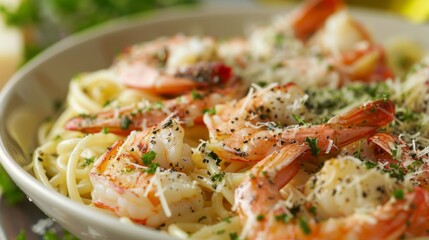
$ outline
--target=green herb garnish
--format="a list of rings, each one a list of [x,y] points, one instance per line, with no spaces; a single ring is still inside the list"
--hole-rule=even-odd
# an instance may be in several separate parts
[[[20,230],[20,231],[17,237],[16,236],[16,240],[26,240],[26,234],[24,230]]]
[[[292,114],[292,117],[298,122],[299,126],[303,126],[308,125],[307,123],[298,116],[296,114]]]
[[[261,87],[264,87],[268,85],[269,84],[265,81],[258,81],[257,84],[258,85]]]
[[[256,220],[259,221],[265,220],[264,219],[264,215],[262,214],[260,214],[256,216]]]
[[[230,240],[239,240],[238,234],[235,232],[233,232],[229,234],[230,238]]]
[[[320,152],[320,148],[317,146],[318,140],[319,139],[315,138],[306,137],[305,141],[307,142],[309,147],[310,147],[310,150],[313,156],[318,156],[318,155]]]
[[[279,215],[275,215],[275,220],[279,222],[286,223],[290,221],[293,217],[292,216],[285,213]]]
[[[396,189],[393,191],[393,195],[395,199],[400,200],[404,199],[404,191],[401,189]]]
[[[107,134],[109,133],[109,128],[107,127],[103,127],[102,129],[102,133]]]
[[[142,155],[141,159],[142,159],[144,165],[146,165],[146,166],[152,163],[152,162],[156,157],[156,152],[152,151],[150,151]]]
[[[213,108],[205,109],[203,110],[203,114],[208,113],[206,114],[212,115],[216,114],[216,110],[215,107],[211,107]]]
[[[216,161],[216,164],[219,166],[222,160],[220,158],[215,152],[212,151],[210,152],[206,155]]]
[[[373,162],[367,161],[365,161],[364,164],[367,169],[371,169],[377,166],[377,164]]]
[[[81,165],[81,167],[85,167],[90,165],[94,162],[95,158],[96,157],[92,157],[88,158],[84,158],[84,161]]]
[[[194,100],[200,100],[204,99],[203,95],[193,90],[191,94],[192,94],[193,101]]]
[[[224,172],[220,172],[222,173],[218,173],[212,176],[211,179],[213,182],[220,182],[222,181],[225,174]]]
[[[315,216],[317,213],[317,208],[315,206],[311,206],[309,209],[309,212],[313,215]]]
[[[153,103],[153,106],[155,109],[159,109],[163,108],[164,104],[162,102],[158,101]]]
[[[2,166],[0,166],[0,183],[2,194],[2,196],[6,199],[7,203],[11,205],[15,205],[25,199],[25,195],[24,194],[16,185],[9,176]]]
[[[156,156],[156,152],[152,151],[146,152],[148,153],[143,154],[141,158],[143,162],[143,164],[147,166],[147,169],[144,170],[146,173],[153,174],[157,171],[156,170],[160,165],[159,163],[153,162]]]
[[[308,235],[309,234],[311,233],[311,230],[307,222],[304,218],[300,218],[299,221],[299,225],[304,234]]]

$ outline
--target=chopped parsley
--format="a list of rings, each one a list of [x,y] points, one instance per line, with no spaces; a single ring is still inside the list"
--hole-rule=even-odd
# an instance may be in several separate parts
[[[146,152],[148,153],[143,154],[141,158],[143,162],[143,164],[147,166],[147,169],[143,171],[147,172],[145,173],[153,174],[157,171],[156,170],[160,165],[159,163],[153,162],[156,156],[156,152],[152,151]]]
[[[285,213],[282,214],[278,215],[275,215],[275,220],[278,222],[286,223],[290,221],[290,220],[294,217]]]
[[[148,165],[152,163],[152,162],[156,157],[156,152],[152,151],[150,151],[142,155],[141,160],[142,158],[143,164]]]
[[[94,162],[95,158],[96,157],[92,157],[88,158],[84,158],[84,161],[81,165],[81,167],[85,167],[90,165]]]
[[[359,142],[357,150],[353,153],[353,156],[358,159],[361,159],[361,142]]]
[[[162,102],[158,101],[153,103],[153,107],[156,109],[161,109],[164,105]]]
[[[235,232],[233,232],[229,234],[230,240],[239,240],[239,237],[237,233]]]
[[[417,159],[419,160],[414,160],[408,167],[407,165],[407,169],[412,172],[414,172],[419,169],[420,166],[424,164],[422,163],[424,163],[422,159]]]
[[[224,172],[219,172],[221,173],[218,173],[212,176],[211,179],[213,182],[220,182],[222,181],[225,174]]]
[[[260,214],[256,216],[256,220],[259,221],[263,221],[264,219],[264,215],[262,214]]]
[[[282,46],[285,39],[284,35],[280,33],[277,33],[275,36],[274,42],[275,40],[275,45],[276,47],[280,47]]]
[[[21,230],[16,238],[16,240],[26,240],[26,234],[24,230]]]
[[[307,142],[309,147],[310,147],[310,150],[313,156],[318,156],[318,155],[320,152],[320,148],[317,146],[318,140],[319,139],[315,138],[306,137],[305,141]]]
[[[298,122],[299,126],[303,126],[308,125],[305,121],[295,114],[292,114],[292,117]]]
[[[371,169],[377,166],[377,163],[376,163],[369,161],[365,161],[364,164],[367,169]]]
[[[264,87],[268,85],[269,84],[265,81],[258,81],[257,84],[258,85],[261,87]]]
[[[215,152],[212,151],[210,152],[206,155],[216,161],[216,164],[219,166],[222,160],[220,158]]]
[[[403,122],[414,121],[418,119],[417,113],[416,113],[412,111],[408,108],[403,109],[405,110],[397,110],[395,117],[399,120]]]
[[[398,159],[398,144],[395,142],[393,147],[389,150],[391,150],[391,152],[393,159],[399,160]]]
[[[397,164],[389,164],[389,169],[382,170],[390,175],[390,177],[396,178],[398,180],[402,181],[404,180],[405,172],[403,168]]]
[[[102,129],[102,133],[107,134],[108,134],[110,129],[107,127],[103,127]]]
[[[127,130],[132,122],[132,120],[126,116],[125,116],[121,118],[121,123],[120,125],[121,129],[126,130]]]
[[[311,206],[309,209],[309,211],[312,215],[316,216],[314,215],[317,215],[317,208],[315,206]]]
[[[401,189],[396,189],[393,191],[393,195],[395,199],[400,200],[404,199],[404,191]]]
[[[213,108],[205,109],[203,110],[203,114],[207,114],[206,113],[210,115],[212,115],[216,114],[216,110],[215,107],[211,107]]]
[[[191,94],[192,94],[193,101],[194,100],[200,100],[204,99],[203,95],[198,92],[197,92],[193,90]]]
[[[304,234],[308,235],[309,234],[311,233],[311,230],[307,222],[304,218],[300,218],[299,221],[299,225]]]
[[[151,163],[145,171],[145,172],[149,174],[153,174],[157,171],[155,170],[161,165],[158,163]]]

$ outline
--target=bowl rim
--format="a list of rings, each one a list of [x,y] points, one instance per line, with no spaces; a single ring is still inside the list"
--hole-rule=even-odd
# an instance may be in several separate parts
[[[270,14],[267,16],[280,12],[285,12],[290,6],[286,5],[282,5],[282,9],[275,7],[265,7],[261,8],[252,6],[247,6],[243,8],[227,8],[221,7],[213,9],[204,9],[190,12],[189,9],[176,8],[159,10],[154,13],[125,17],[113,20],[70,36],[54,44],[38,56],[26,64],[13,75],[0,92],[0,116],[3,116],[8,102],[14,89],[20,82],[27,81],[25,76],[29,74],[41,64],[59,53],[64,49],[83,44],[87,41],[120,31],[134,28],[141,25],[168,22],[178,19],[186,18],[190,19],[195,18],[203,18],[209,16],[218,16],[236,14],[238,10],[240,14]],[[67,197],[45,186],[32,175],[23,169],[14,159],[8,150],[6,149],[4,136],[0,136],[0,162],[18,186],[24,185],[33,187],[37,191],[45,195],[48,200],[53,203],[64,208],[69,212],[79,212],[80,215],[95,222],[99,225],[108,226],[116,231],[127,233],[129,237],[136,237],[141,236],[171,239],[171,236],[166,235],[159,231],[142,225],[129,224],[125,231],[123,225],[118,217],[106,214],[92,207],[86,206],[74,201]],[[351,8],[353,13],[376,14],[381,14],[378,10],[358,8]],[[393,13],[382,12],[384,17],[406,20]],[[86,208],[88,211],[81,211]]]

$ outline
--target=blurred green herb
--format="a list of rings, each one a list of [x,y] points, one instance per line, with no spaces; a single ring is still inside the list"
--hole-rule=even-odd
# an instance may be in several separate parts
[[[43,240],[78,240],[80,239],[76,237],[67,231],[63,229],[63,233],[56,233],[56,232],[52,230],[47,230],[43,235]],[[19,234],[16,238],[16,240],[25,240],[27,239],[26,234],[24,230],[21,230]],[[61,236],[62,234],[62,238]]]
[[[0,166],[0,186],[2,191],[2,195],[10,205],[14,205],[20,202],[25,199],[25,195],[24,194],[16,185],[9,176],[2,166]]]

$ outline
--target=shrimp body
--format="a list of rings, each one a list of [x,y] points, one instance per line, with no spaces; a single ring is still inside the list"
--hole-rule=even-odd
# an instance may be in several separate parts
[[[187,175],[194,167],[191,157],[191,149],[188,145],[183,143],[184,129],[173,119],[169,118],[157,125],[142,132],[132,132],[125,141],[120,141],[114,144],[108,152],[98,159],[90,173],[90,180],[94,187],[92,194],[93,204],[98,207],[109,209],[119,216],[127,217],[136,222],[155,227],[159,226],[169,218],[185,214],[191,211],[201,209],[203,205],[202,191]]]
[[[238,212],[244,222],[244,227],[241,237],[252,239],[395,239],[401,236],[417,236],[428,235],[423,229],[427,229],[429,216],[429,193],[416,186],[412,191],[397,199],[391,198],[375,208],[372,212],[347,214],[343,213],[336,216],[327,214],[324,218],[313,212],[317,218],[308,213],[308,207],[315,203],[311,202],[307,205],[301,205],[297,212],[287,206],[287,200],[283,200],[280,190],[292,177],[299,167],[296,161],[304,161],[309,158],[310,147],[306,144],[292,144],[269,156],[257,164],[252,168],[250,177],[244,180],[237,189],[235,197]],[[318,185],[311,179],[309,184]],[[344,159],[332,160],[333,161],[348,161]],[[375,199],[380,202],[384,199]]]
[[[222,158],[234,161],[258,161],[289,144],[302,143],[316,138],[318,149],[328,152],[344,146],[372,134],[379,128],[386,125],[392,121],[394,116],[394,104],[388,100],[382,100],[371,102],[331,119],[327,124],[308,126],[283,127],[283,124],[292,124],[297,121],[293,116],[294,113],[300,114],[306,111],[302,100],[288,100],[287,96],[297,94],[297,86],[288,84],[280,87],[272,88],[248,96],[237,103],[233,103],[228,106],[217,106],[215,115],[205,115],[204,120],[209,129],[211,140],[211,148]]]
[[[189,37],[182,35],[177,35],[170,38],[163,38],[128,49],[118,60],[113,67],[116,71],[121,81],[128,86],[145,90],[160,94],[165,94],[178,95],[197,88],[205,88],[229,81],[232,76],[232,69],[221,62],[218,61],[216,55],[216,43],[214,39],[209,37]]]
[[[333,218],[320,222],[313,220],[305,220],[305,225],[302,224],[303,220],[293,220],[289,223],[284,223],[280,221],[276,221],[276,216],[282,216],[281,212],[268,215],[266,219],[273,219],[268,222],[264,232],[260,233],[254,238],[250,237],[250,239],[330,239],[334,240],[351,239],[360,239],[364,240],[369,239],[397,239],[403,236],[409,237],[422,236],[428,235],[424,229],[427,229],[429,217],[429,194],[420,188],[416,188],[406,195],[404,200],[396,200],[392,199],[385,204],[375,209],[375,211],[367,215],[355,214],[345,217]]]
[[[70,119],[66,124],[65,128],[69,130],[85,132],[86,133],[95,133],[106,129],[110,132],[127,136],[131,131],[138,130],[143,130],[151,127],[159,123],[173,113],[186,126],[192,126],[196,124],[202,124],[203,112],[216,106],[215,105],[228,102],[242,95],[243,90],[238,81],[231,83],[223,88],[215,88],[209,91],[194,90],[193,92],[171,99],[158,102],[143,102],[129,106],[125,106],[118,109],[112,109],[93,114],[85,115],[79,115]]]
[[[404,179],[409,185],[422,187],[422,188],[429,191],[429,159],[427,153],[424,152],[417,149],[410,149],[407,143],[400,138],[391,134],[381,132],[375,134],[368,139],[369,145],[368,143],[369,152],[373,155],[374,162],[381,165],[385,169],[389,171],[394,168],[399,170],[401,174],[399,177]]]

